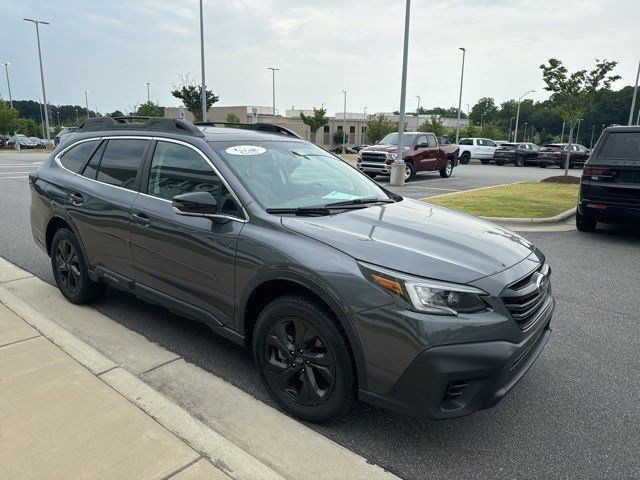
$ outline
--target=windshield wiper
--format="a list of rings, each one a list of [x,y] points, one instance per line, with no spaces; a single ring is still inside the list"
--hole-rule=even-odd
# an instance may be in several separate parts
[[[376,197],[370,197],[366,198],[357,198],[350,200],[343,201],[331,203],[324,205],[324,207],[329,208],[342,206],[359,205],[363,205],[375,203],[394,203],[397,201],[389,198],[387,199],[383,199]]]
[[[318,207],[305,207],[283,208],[270,208],[266,209],[267,213],[274,214],[292,214],[300,216],[304,216],[317,215],[317,216],[330,215],[330,210],[323,206]]]

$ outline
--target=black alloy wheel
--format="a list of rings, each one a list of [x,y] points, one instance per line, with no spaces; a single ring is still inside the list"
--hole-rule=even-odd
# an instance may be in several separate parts
[[[524,159],[522,156],[518,156],[515,161],[516,166],[520,167],[524,167],[525,163]]]
[[[74,295],[79,291],[82,286],[82,280],[80,260],[78,253],[75,248],[68,239],[62,239],[57,243],[55,255],[56,275],[56,279],[58,280],[60,289],[65,291],[69,294]]]
[[[299,318],[283,318],[273,323],[267,334],[265,351],[268,368],[268,374],[279,388],[296,403],[307,406],[315,406],[324,402],[334,389],[336,367],[334,358],[324,339],[314,327],[304,320]]]

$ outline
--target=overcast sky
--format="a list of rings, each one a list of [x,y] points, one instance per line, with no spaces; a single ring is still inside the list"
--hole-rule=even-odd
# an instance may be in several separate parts
[[[271,74],[267,66],[280,67],[276,80],[278,110],[319,106],[324,102],[330,114],[342,110],[342,90],[348,90],[347,111],[359,112],[367,105],[369,113],[399,109],[404,0],[322,0],[205,0],[205,40],[207,85],[221,98],[217,105],[271,105]],[[616,72],[622,76],[615,89],[634,83],[640,54],[640,0],[413,0],[408,75],[408,110],[415,108],[418,94],[424,106],[457,106],[461,55],[457,47],[468,48],[462,107],[488,95],[500,102],[536,88],[535,100],[547,99],[538,66],[552,56],[561,59],[571,70],[590,67],[598,57],[619,61]],[[127,109],[146,100],[146,81],[151,81],[151,99],[169,107],[180,103],[168,93],[172,85],[179,83],[179,75],[188,74],[197,82],[200,78],[198,0],[0,0],[0,62],[9,61],[13,98],[34,99],[41,97],[34,24],[22,21],[23,17],[42,18],[52,23],[41,28],[47,98],[52,104],[84,104],[84,90],[89,90],[90,108],[103,112]],[[0,83],[0,93],[8,98],[4,74]]]

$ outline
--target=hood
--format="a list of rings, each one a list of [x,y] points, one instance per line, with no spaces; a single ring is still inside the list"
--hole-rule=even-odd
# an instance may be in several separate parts
[[[478,218],[418,201],[406,199],[397,203],[370,207],[322,217],[282,217],[282,223],[286,228],[323,242],[359,260],[417,276],[458,283],[467,283],[504,270],[522,261],[534,251],[533,245],[523,238],[509,230]]]
[[[379,153],[393,153],[397,152],[397,145],[374,145],[372,146],[366,147],[361,150],[362,153],[372,152]]]

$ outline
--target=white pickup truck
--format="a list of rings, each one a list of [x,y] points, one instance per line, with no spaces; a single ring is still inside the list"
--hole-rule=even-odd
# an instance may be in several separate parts
[[[468,164],[471,158],[475,158],[480,160],[482,164],[488,164],[493,157],[494,152],[499,145],[492,140],[484,138],[464,138],[459,141],[459,159],[460,164]]]

